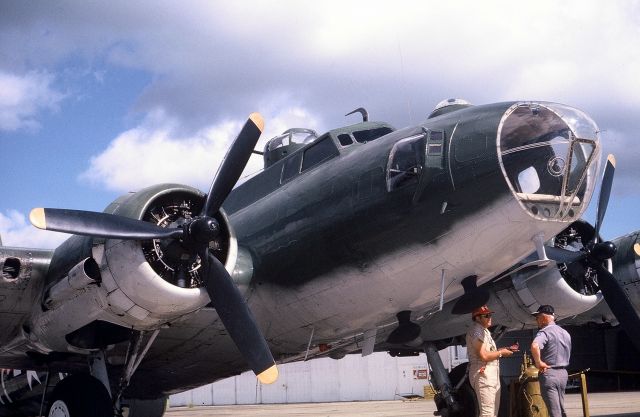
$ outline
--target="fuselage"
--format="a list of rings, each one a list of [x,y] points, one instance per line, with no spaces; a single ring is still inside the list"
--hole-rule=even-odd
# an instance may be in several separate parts
[[[415,127],[394,131],[372,141],[343,146],[339,136],[361,128],[357,125],[328,132],[310,145],[296,151],[235,189],[225,205],[238,239],[239,248],[251,254],[254,265],[250,305],[267,330],[267,339],[278,339],[283,352],[305,350],[313,333],[313,343],[331,343],[395,321],[396,312],[410,309],[417,317],[462,294],[461,279],[476,274],[479,284],[497,275],[535,250],[534,238],[539,235],[546,241],[582,215],[593,190],[599,150],[595,125],[587,116],[563,106],[556,107],[548,103],[501,103],[492,105],[461,108],[435,116]],[[336,151],[327,153],[326,160],[305,170],[304,153],[322,140],[331,141]],[[287,163],[298,155],[302,155],[301,169],[293,178],[281,180]],[[581,132],[561,117],[580,115]],[[252,201],[245,197],[260,188],[259,199]],[[589,135],[585,134],[585,124],[593,128]]]
[[[410,310],[414,318],[424,317],[463,294],[462,279],[475,275],[479,285],[495,277],[535,251],[535,241],[547,241],[583,214],[593,193],[600,151],[597,127],[588,116],[570,107],[551,103],[513,102],[478,106],[456,105],[437,109],[420,125],[396,130],[386,123],[366,122],[335,129],[289,148],[272,147],[265,169],[234,189],[218,215],[226,240],[214,249],[241,288],[277,360],[294,360],[317,352],[321,346],[350,344],[347,350],[356,350],[364,332],[378,329],[377,342],[383,341],[399,311]],[[53,252],[48,270],[36,289],[42,292],[41,302],[23,315],[25,322],[9,339],[16,353],[28,367],[27,351],[42,355],[63,352],[78,354],[79,362],[89,350],[117,346],[112,356],[125,353],[131,329],[143,331],[163,330],[130,384],[132,392],[148,396],[180,390],[245,370],[242,358],[225,334],[198,276],[201,265],[196,258],[183,274],[175,266],[176,242],[120,240],[73,236]],[[200,212],[205,195],[192,187],[164,183],[119,198],[104,211],[153,222],[164,227],[179,227],[183,220]],[[15,278],[15,285],[31,285],[25,273]],[[198,362],[190,356],[206,349]],[[162,374],[155,371],[159,365],[171,370]],[[115,358],[112,367],[122,366]]]

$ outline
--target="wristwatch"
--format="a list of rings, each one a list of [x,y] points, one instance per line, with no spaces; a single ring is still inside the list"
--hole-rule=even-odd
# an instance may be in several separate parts
[[[499,352],[499,358],[502,358],[502,354],[503,353]]]

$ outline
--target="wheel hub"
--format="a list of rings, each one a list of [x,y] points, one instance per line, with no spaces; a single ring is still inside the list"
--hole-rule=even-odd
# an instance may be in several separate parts
[[[68,408],[65,402],[61,400],[58,400],[53,403],[49,412],[48,417],[69,417],[71,416]]]

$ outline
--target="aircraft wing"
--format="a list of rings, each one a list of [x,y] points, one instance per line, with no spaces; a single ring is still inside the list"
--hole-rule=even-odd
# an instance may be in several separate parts
[[[24,341],[24,335],[29,333],[30,329],[23,326],[32,312],[33,308],[41,302],[41,296],[50,262],[54,251],[0,246],[0,266],[2,266],[2,274],[0,278],[0,366],[5,368],[32,369],[36,364],[29,357],[17,354]]]

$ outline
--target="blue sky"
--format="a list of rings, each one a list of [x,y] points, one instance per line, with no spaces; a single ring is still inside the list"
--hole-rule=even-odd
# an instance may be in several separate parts
[[[260,110],[267,122],[263,141],[289,127],[308,127],[321,131],[356,121],[342,116],[355,107],[365,106],[373,118],[401,127],[421,121],[442,98],[462,97],[476,104],[519,99],[557,101],[586,110],[602,129],[603,153],[615,152],[618,163],[613,193],[602,232],[607,239],[639,229],[640,177],[640,4],[636,1],[539,1],[535,2],[477,1],[436,2],[432,1],[275,2],[157,1],[124,2],[63,1],[30,3],[8,0],[0,3],[0,146],[2,151],[0,217],[0,234],[6,246],[55,247],[66,235],[37,231],[26,220],[32,207],[60,207],[102,211],[118,195],[158,182],[175,181],[207,189],[227,146],[249,113]],[[261,162],[257,157],[248,169],[257,170]],[[594,219],[593,209],[588,210],[587,219]]]

